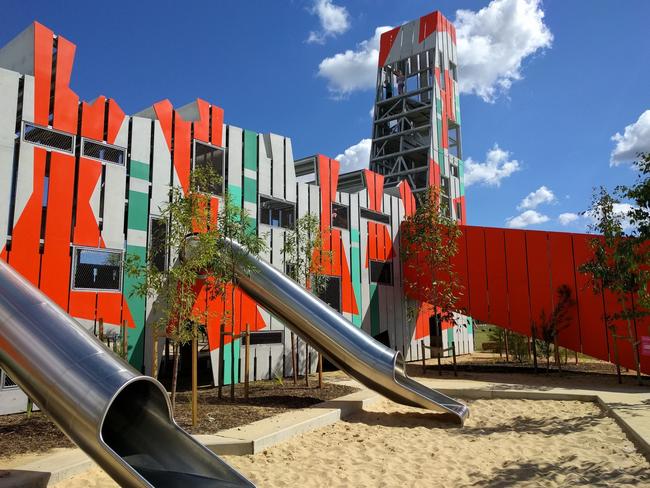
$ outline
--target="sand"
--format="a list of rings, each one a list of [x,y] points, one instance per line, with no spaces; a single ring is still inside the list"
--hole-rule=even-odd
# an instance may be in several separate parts
[[[246,475],[260,487],[429,487],[434,485],[454,487],[467,486],[650,486],[650,463],[640,454],[613,420],[605,415],[595,404],[569,401],[483,400],[471,402],[472,415],[463,429],[442,423],[427,411],[402,406],[384,400],[343,421],[302,435],[253,456],[227,456],[226,460]],[[96,468],[55,486],[70,488],[116,486],[100,469]]]

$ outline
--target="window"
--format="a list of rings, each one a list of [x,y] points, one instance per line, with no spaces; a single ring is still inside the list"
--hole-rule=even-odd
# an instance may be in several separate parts
[[[167,240],[167,222],[163,219],[159,217],[152,217],[150,223],[149,252],[151,253],[150,260],[156,269],[161,272],[166,270],[168,263]]]
[[[349,229],[349,207],[345,205],[334,203],[332,203],[332,226],[335,227],[346,230]]]
[[[457,201],[456,204],[456,219],[460,221],[462,218],[462,206],[460,201]]]
[[[17,386],[6,373],[2,370],[0,370],[0,390],[5,389],[12,389],[17,388]]]
[[[200,189],[202,191],[215,195],[223,195],[224,173],[225,175],[224,166],[224,149],[214,146],[196,141],[194,141],[194,150],[193,169],[202,169],[206,171],[210,171],[210,176],[214,175],[215,179],[208,184],[208,188]]]
[[[450,182],[448,177],[441,177],[441,192],[443,196],[450,196]]]
[[[122,251],[99,249],[75,248],[74,257],[73,288],[90,290],[121,291],[122,262]]]
[[[124,166],[126,157],[126,149],[117,146],[113,146],[102,142],[97,142],[83,138],[82,141],[82,156],[99,160],[104,162],[108,162]]]
[[[337,311],[341,313],[341,282],[339,277],[328,276],[324,278],[326,279],[326,283],[322,291],[318,295],[320,299],[326,303],[331,307]]]
[[[454,63],[450,62],[449,65],[449,70],[451,74],[452,79],[455,81],[457,81],[457,67]]]
[[[460,137],[460,126],[452,121],[448,121],[448,144],[449,154],[461,160]]]
[[[24,123],[23,128],[23,140],[26,142],[47,148],[68,153],[74,153],[74,137],[73,135],[42,127],[37,126],[29,123]]]
[[[390,224],[390,218],[388,215],[378,212],[363,208],[360,208],[360,214],[361,218],[363,218],[386,224]]]
[[[455,164],[451,164],[451,173],[453,177],[459,178],[459,167]]]
[[[392,271],[391,262],[383,261],[376,261],[370,260],[370,281],[374,283],[384,284],[388,285],[392,285]]]
[[[274,227],[278,227],[290,229],[293,228],[295,217],[295,204],[288,202],[267,197],[260,196],[259,212],[260,214],[260,223]]]
[[[273,331],[270,330],[266,331],[259,331],[251,332],[250,337],[250,345],[280,344],[284,343],[284,337],[282,331]]]
[[[443,55],[441,51],[440,53],[439,59],[440,77],[440,89],[442,90],[446,90],[445,69],[445,65]]]

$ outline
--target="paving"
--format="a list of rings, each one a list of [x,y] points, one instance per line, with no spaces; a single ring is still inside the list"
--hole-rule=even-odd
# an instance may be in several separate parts
[[[597,403],[615,419],[641,452],[650,459],[650,391],[618,389],[614,391],[532,386],[471,380],[418,378],[420,382],[445,394],[463,399],[510,399],[591,401]],[[239,455],[254,454],[292,437],[333,423],[381,399],[379,395],[366,389],[308,408],[284,413],[243,426],[222,431],[214,435],[196,435],[198,440],[218,455]],[[0,470],[0,488],[29,487],[43,487],[52,485],[91,468],[95,464],[81,450],[75,449],[45,457],[7,471]],[[351,380],[343,382],[359,387],[358,383]]]

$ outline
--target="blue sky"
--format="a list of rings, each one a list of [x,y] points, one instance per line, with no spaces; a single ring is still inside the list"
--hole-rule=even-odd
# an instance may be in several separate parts
[[[467,188],[468,222],[473,225],[509,226],[574,231],[583,231],[588,219],[574,215],[588,207],[593,186],[629,183],[635,178],[628,161],[635,150],[650,150],[650,40],[647,32],[650,2],[642,0],[614,1],[597,0],[583,1],[549,0],[437,1],[329,0],[186,2],[156,1],[74,2],[5,0],[0,21],[0,44],[4,44],[35,19],[78,45],[72,86],[83,99],[90,100],[101,94],[114,98],[130,114],[168,97],[177,107],[199,97],[224,107],[226,122],[260,132],[274,132],[292,137],[295,157],[323,153],[334,157],[353,147],[342,160],[350,168],[363,163],[364,139],[370,138],[373,76],[378,26],[395,26],[437,9],[459,26],[459,75],[465,93],[461,95],[463,154],[473,174],[474,183]]]

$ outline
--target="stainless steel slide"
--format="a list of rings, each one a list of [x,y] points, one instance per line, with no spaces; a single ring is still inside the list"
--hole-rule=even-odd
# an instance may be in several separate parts
[[[0,366],[57,424],[61,429],[122,487],[254,487],[252,483],[177,426],[172,417],[168,396],[163,386],[152,378],[144,376],[119,359],[51,301],[0,260]]]
[[[280,319],[296,333],[327,357],[334,364],[369,388],[398,403],[451,414],[462,424],[469,414],[467,406],[417,382],[407,376],[402,353],[391,350],[359,329],[327,305],[286,276],[268,264],[248,254],[235,241],[225,241],[243,256],[245,265],[238,272],[239,284],[250,296]]]

